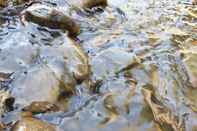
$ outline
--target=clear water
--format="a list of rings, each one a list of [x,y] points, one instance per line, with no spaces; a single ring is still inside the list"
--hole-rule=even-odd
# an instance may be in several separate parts
[[[77,43],[83,50],[87,54],[92,71],[89,80],[75,86],[76,90],[76,94],[67,99],[68,105],[66,111],[54,113],[37,114],[35,117],[56,125],[59,130],[72,131],[86,130],[87,131],[127,131],[131,130],[135,131],[153,131],[162,130],[167,131],[171,130],[180,131],[193,131],[197,130],[197,103],[196,99],[197,85],[197,5],[193,5],[191,0],[121,0],[109,0],[109,6],[104,9],[92,9],[91,11],[78,13],[68,4],[71,1],[53,0],[54,1],[44,0],[42,4],[57,8],[63,11],[70,10],[69,15],[75,19],[81,25],[81,32],[77,39]],[[67,37],[65,33],[60,30],[54,30],[31,23],[23,23],[20,16],[21,12],[26,8],[24,5],[14,6],[11,3],[10,7],[2,9],[0,13],[0,72],[9,73],[14,73],[13,78],[19,77],[24,70],[30,70],[42,61],[40,51],[41,50],[48,47],[57,47],[62,45],[62,37]],[[15,122],[18,118],[19,108],[7,113],[1,119],[6,123]],[[139,60],[135,65],[127,68],[127,61],[130,61],[130,55]],[[94,92],[90,91],[89,83],[99,80],[103,81],[94,87]],[[8,90],[13,90],[12,82],[7,83]],[[104,55],[107,50],[112,50],[112,54]],[[28,95],[35,95],[30,92],[24,92]],[[120,71],[119,68],[126,68]],[[118,72],[114,73],[115,68]]]

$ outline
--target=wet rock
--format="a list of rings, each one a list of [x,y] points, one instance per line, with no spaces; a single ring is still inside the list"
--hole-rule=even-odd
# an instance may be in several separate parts
[[[12,98],[10,94],[8,91],[0,90],[0,115],[1,115],[6,112],[11,110],[12,106],[14,102],[13,96]]]
[[[196,62],[197,60],[197,55],[192,53],[193,52],[189,52],[184,54],[185,56],[185,57],[184,61],[186,69],[190,79],[190,83],[191,81],[192,86],[196,88],[197,86],[197,66]]]
[[[130,131],[131,129],[135,129],[135,131],[142,130],[147,130],[150,128],[150,131],[158,131],[156,130],[151,130],[153,126],[154,122],[151,112],[145,104],[141,95],[134,86],[131,86],[130,83],[125,83],[125,79],[114,79],[109,81],[105,81],[105,82],[101,88],[103,88],[100,97],[97,99],[91,99],[85,107],[83,107],[83,110],[79,110],[75,115],[75,117],[65,117],[60,125],[61,130],[67,129],[70,131],[86,130],[97,131]]]
[[[185,59],[183,59],[186,70],[186,72],[188,76],[188,78],[189,78],[187,82],[189,83],[187,87],[182,89],[184,93],[184,98],[187,99],[187,104],[195,113],[197,110],[197,99],[196,101],[197,94],[196,96],[197,92],[197,65],[196,60],[197,62],[197,57],[196,52],[195,54],[196,49],[194,46],[192,49],[183,51],[184,55],[183,54],[184,58]]]
[[[25,111],[30,112],[34,114],[41,113],[55,112],[60,110],[56,105],[48,102],[32,102],[31,104],[23,109]]]
[[[107,6],[107,0],[82,0],[83,4],[83,8],[91,8],[97,6],[103,6],[103,7]]]
[[[25,3],[25,2],[29,2],[31,0],[15,0],[11,1],[7,0],[0,0],[0,8],[1,6],[4,7],[8,6],[9,2],[13,2],[13,4],[17,4],[17,5]]]
[[[29,2],[31,0],[16,0],[16,4],[22,4],[26,2]]]
[[[4,7],[8,5],[8,0],[0,0],[0,8],[1,6]]]
[[[64,79],[71,79],[70,82],[72,79],[76,79],[77,81],[81,81],[87,78],[89,74],[89,70],[88,59],[86,55],[80,47],[72,40],[67,37],[62,37],[61,39],[64,44],[63,44],[59,46],[46,47],[42,48],[40,52],[40,56],[47,65],[55,72],[56,76],[60,79],[63,74],[68,74],[66,75],[71,77],[67,77]]]
[[[59,82],[59,81],[56,77],[51,69],[45,65],[38,65],[34,67],[33,67],[25,72],[17,76],[13,81],[11,85],[14,88],[11,90],[11,94],[14,98],[15,96],[15,104],[23,105],[26,106],[30,104],[35,101],[45,101],[52,102],[52,103],[56,102],[60,93]],[[65,90],[70,87],[64,87],[66,88]]]
[[[4,82],[9,80],[11,76],[11,74],[10,73],[6,73],[0,72],[0,82]]]
[[[63,12],[60,11],[54,8],[52,8],[42,5],[33,5],[26,10],[24,14],[24,18],[28,21],[31,22],[54,29],[60,29],[68,31],[69,35],[72,36],[76,36],[78,35],[80,31],[80,27],[79,24],[76,23],[75,20],[74,20]]]
[[[179,28],[171,27],[172,28],[168,28],[164,31],[168,34],[170,34],[174,36],[183,36],[181,37],[186,36],[188,35],[188,34],[180,29]]]
[[[29,111],[25,111],[21,112],[19,117],[21,118],[28,117],[33,117],[33,113]]]
[[[55,126],[45,122],[38,119],[33,118],[29,117],[25,117],[27,118],[23,118],[17,122],[15,124],[12,128],[11,131],[56,131],[56,130]]]
[[[132,53],[129,53],[122,49],[119,49],[113,48],[111,49],[107,49],[101,52],[93,58],[91,62],[92,68],[92,70],[93,74],[96,79],[101,79],[111,75],[115,75],[115,74],[125,70],[139,63],[139,61],[137,57]]]
[[[197,5],[197,0],[193,0],[192,3],[195,5]]]
[[[165,105],[158,100],[157,99],[154,95],[154,94],[151,90],[147,89],[142,89],[142,93],[144,96],[145,101],[147,102],[151,109],[153,113],[155,121],[157,121],[160,125],[162,129],[163,127],[163,130],[168,130],[181,131],[185,130],[184,121],[181,121],[174,115],[172,113],[166,106],[165,108]]]
[[[70,73],[75,79],[79,80],[83,80],[87,78],[89,74],[89,69],[87,56],[86,56],[81,48],[73,41],[67,38],[64,38],[65,44],[62,45],[58,47],[47,48],[43,48],[42,52],[41,53],[41,57],[47,59],[50,66],[50,59],[53,66],[52,58],[54,58],[58,61],[60,61],[64,60],[65,63],[64,63],[66,67]]]
[[[28,67],[33,63],[36,58],[38,54],[38,52],[37,48],[29,45],[20,45],[22,46],[18,46],[2,49],[2,51],[0,53],[0,72],[11,73],[12,73],[19,70],[20,69]]]
[[[5,130],[6,126],[2,123],[0,121],[0,131],[1,131]]]
[[[22,72],[15,73],[13,77],[16,78],[12,81],[11,86],[12,87],[11,92],[12,96],[16,98],[15,104],[20,105],[23,107],[30,105],[33,102],[44,102],[57,103],[59,99],[62,94],[67,94],[63,97],[69,97],[69,94],[74,94],[75,88],[77,81],[82,81],[88,78],[89,70],[88,63],[86,55],[83,52],[73,41],[66,37],[62,38],[62,39],[63,45],[55,45],[51,47],[45,45],[42,49],[41,47],[39,56],[41,60],[41,64],[33,65],[26,70]]]
[[[107,5],[107,0],[69,0],[69,3],[77,7],[84,8],[92,8],[98,6],[106,7]]]

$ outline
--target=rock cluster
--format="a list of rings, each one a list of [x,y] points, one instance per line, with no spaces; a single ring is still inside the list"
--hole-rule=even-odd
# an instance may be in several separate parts
[[[0,94],[1,100],[0,102],[1,114],[5,113],[8,109],[7,104],[24,112],[20,119],[14,124],[11,130],[14,131],[56,131],[55,126],[33,117],[33,115],[41,113],[47,113],[67,110],[67,103],[66,99],[75,94],[75,89],[78,84],[88,79],[90,72],[88,58],[77,42],[74,40],[80,32],[80,24],[66,12],[57,8],[41,4],[33,4],[22,12],[21,13],[23,20],[28,29],[29,24],[35,23],[33,25],[45,27],[49,29],[60,29],[65,32],[68,32],[68,36],[61,37],[57,37],[57,39],[61,39],[61,43],[57,43],[55,37],[51,46],[44,45],[40,46],[32,45],[25,36],[23,38],[21,32],[16,35],[10,36],[8,44],[12,43],[16,47],[7,47],[5,42],[3,45],[0,55],[0,59],[2,59],[0,63],[0,70],[8,74],[12,73],[11,77],[7,78],[2,77],[3,82],[4,81],[10,80],[8,93],[2,93],[4,96]],[[106,6],[107,4],[105,0],[98,0],[94,1],[88,0],[84,0],[80,6],[80,8],[91,8],[97,6]],[[9,1],[5,0],[1,0],[0,5],[6,8]],[[14,4],[23,4],[27,0],[17,0]],[[20,41],[14,41],[19,37],[24,39]]]
[[[197,61],[197,45],[195,29],[196,15],[195,0],[191,0],[186,2],[175,0],[168,2],[159,1],[133,0],[132,2],[128,0],[89,0],[0,0],[1,11],[0,16],[5,22],[0,25],[0,120],[0,130],[24,131],[123,131],[137,130],[158,131],[190,131],[197,130],[197,99]]]

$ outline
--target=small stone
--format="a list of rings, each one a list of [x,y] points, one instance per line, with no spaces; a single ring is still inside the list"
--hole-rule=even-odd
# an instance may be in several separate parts
[[[0,131],[4,131],[6,127],[7,126],[3,124],[5,123],[0,122]]]
[[[10,78],[11,74],[10,73],[6,73],[0,72],[0,82],[8,81]]]
[[[32,102],[31,104],[23,109],[26,113],[26,111],[33,113],[34,114],[41,113],[54,112],[59,111],[59,109],[56,105],[49,102]]]
[[[23,118],[17,122],[15,124],[12,128],[11,131],[56,131],[56,130],[55,126],[40,120],[35,118],[27,117],[25,117]]]
[[[42,5],[34,5],[30,7],[25,11],[24,16],[25,20],[38,24],[42,26],[45,26],[54,29],[58,29],[67,30],[69,35],[69,36],[73,36],[73,37],[77,36],[80,32],[80,28],[79,24],[76,23],[72,18],[68,16],[64,13],[54,8],[52,8]]]
[[[33,113],[29,111],[23,111],[22,113],[21,111],[21,116],[22,118],[29,117],[33,117]]]
[[[69,3],[75,7],[86,8],[84,9],[88,8],[92,8],[98,6],[106,7],[107,5],[107,0],[68,0]]]
[[[14,100],[11,96],[9,92],[4,90],[0,90],[0,115],[1,115],[7,111],[11,110],[9,109],[13,107],[12,106],[14,102]]]
[[[107,0],[83,0],[83,8],[92,8],[96,6],[103,6],[103,7],[107,6]]]
[[[29,2],[29,0],[16,0],[16,4],[24,4],[25,2]]]

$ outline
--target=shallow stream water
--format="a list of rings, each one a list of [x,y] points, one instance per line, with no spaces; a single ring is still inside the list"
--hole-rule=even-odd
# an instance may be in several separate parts
[[[74,94],[62,94],[60,102],[54,103],[60,106],[60,111],[43,113],[36,113],[33,117],[37,118],[53,125],[59,130],[66,131],[158,131],[197,131],[197,5],[193,4],[191,0],[108,0],[108,5],[106,8],[96,7],[92,9],[77,11],[69,4],[69,0],[45,0],[40,3],[64,11],[69,10],[69,14],[74,20],[80,24],[80,34],[73,40],[83,51],[88,60],[90,74],[82,81],[75,81],[70,77],[65,76],[64,80],[75,89]],[[29,22],[24,22],[21,16],[23,11],[30,6],[35,6],[32,4],[13,5],[11,2],[9,7],[0,9],[0,73],[1,89],[4,93],[8,92],[14,97],[15,101],[12,108],[2,114],[1,120],[6,126],[6,130],[12,129],[13,124],[20,119],[21,110],[28,102],[41,99],[45,100],[46,91],[49,87],[62,86],[59,77],[60,73],[69,74],[63,69],[68,68],[69,71],[77,72],[75,66],[79,58],[71,57],[75,51],[67,47],[68,39],[67,33],[57,29],[52,29]],[[64,53],[70,58],[68,64],[61,61]],[[57,92],[56,87],[51,95],[46,97],[53,102],[53,95]],[[2,74],[10,74],[8,79]],[[0,106],[4,107],[1,102]]]

